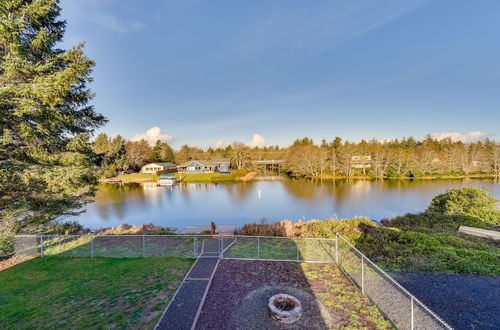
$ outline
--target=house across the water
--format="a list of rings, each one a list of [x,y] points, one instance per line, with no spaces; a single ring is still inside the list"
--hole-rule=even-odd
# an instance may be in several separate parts
[[[205,160],[193,160],[189,161],[177,166],[178,173],[203,173],[224,172],[228,172],[230,168],[230,159],[214,159],[209,161]]]
[[[177,169],[177,165],[172,163],[166,163],[160,162],[158,163],[153,163],[147,164],[141,167],[141,171],[139,172],[146,174],[156,174],[156,172],[161,171],[174,171]]]

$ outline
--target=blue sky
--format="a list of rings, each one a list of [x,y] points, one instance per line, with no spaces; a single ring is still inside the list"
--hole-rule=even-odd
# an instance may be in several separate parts
[[[63,18],[69,20],[64,46],[69,47],[83,41],[87,43],[87,54],[97,62],[92,87],[97,94],[93,104],[111,121],[102,131],[112,135],[121,134],[127,138],[139,137],[160,138],[177,147],[185,143],[206,147],[237,141],[257,145],[289,145],[296,137],[309,136],[316,140],[338,136],[354,141],[364,138],[398,138],[411,135],[420,138],[429,132],[441,136],[453,133],[452,138],[470,141],[488,136],[498,139],[500,123],[500,18],[500,0],[411,0],[276,1],[192,0],[62,0]]]

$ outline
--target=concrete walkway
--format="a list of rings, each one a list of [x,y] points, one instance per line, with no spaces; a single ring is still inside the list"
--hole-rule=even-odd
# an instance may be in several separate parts
[[[156,326],[155,329],[166,330],[188,330],[192,328],[197,320],[198,312],[204,300],[214,273],[219,262],[219,240],[208,239],[202,243],[202,248],[201,253],[193,266],[164,312]]]

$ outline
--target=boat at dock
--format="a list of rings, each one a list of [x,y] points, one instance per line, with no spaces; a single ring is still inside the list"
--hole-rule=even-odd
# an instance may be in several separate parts
[[[174,174],[161,174],[159,180],[157,181],[160,186],[168,186],[175,185],[177,182],[176,178]]]

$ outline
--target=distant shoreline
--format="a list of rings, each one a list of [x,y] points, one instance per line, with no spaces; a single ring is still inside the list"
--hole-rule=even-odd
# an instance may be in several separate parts
[[[487,179],[500,178],[500,175],[488,174],[472,174],[470,175],[451,175],[433,176],[411,177],[385,177],[363,176],[327,176],[306,178],[292,177],[289,179],[299,179],[315,181],[316,180],[347,180],[351,179],[358,180],[402,180],[406,181],[411,180],[437,180],[460,179]],[[233,183],[246,182],[259,179],[256,172],[249,172],[244,175],[209,173],[187,173],[174,173],[180,182],[191,183]],[[99,179],[99,183],[137,183],[156,182],[159,178],[159,176],[152,174],[143,174],[135,173],[109,178]]]

